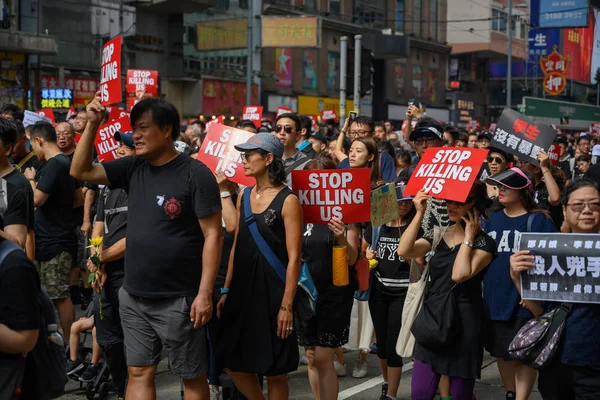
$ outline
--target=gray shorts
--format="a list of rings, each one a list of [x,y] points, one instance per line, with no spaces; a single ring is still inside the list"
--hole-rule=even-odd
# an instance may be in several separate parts
[[[121,287],[119,291],[119,307],[126,351],[127,366],[144,366],[158,364],[163,347],[168,352],[169,366],[172,373],[185,380],[199,377],[207,373],[208,367],[208,358],[206,336],[206,331],[204,326],[194,329],[189,315],[191,303],[195,300],[191,297],[161,298],[143,298],[131,295]]]

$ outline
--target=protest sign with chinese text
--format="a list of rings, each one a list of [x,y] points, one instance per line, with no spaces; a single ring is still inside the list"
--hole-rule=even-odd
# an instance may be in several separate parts
[[[415,195],[420,189],[424,189],[431,197],[461,202],[465,201],[488,153],[488,149],[454,148],[445,147],[445,148],[428,148],[413,173],[404,193],[408,196]]]
[[[493,136],[493,146],[512,154],[520,159],[535,165],[539,167],[539,163],[536,157],[540,150],[548,151],[554,140],[557,134],[555,130],[548,126],[536,123],[535,119],[521,114],[509,108],[505,108],[499,120],[496,130],[492,132]]]
[[[389,222],[399,218],[396,194],[394,182],[375,189],[371,193],[371,216],[370,216],[372,227],[375,228]]]
[[[119,36],[105,43],[102,53],[101,79],[100,83],[101,103],[103,105],[109,105],[121,102],[122,98],[121,71],[121,53],[122,37]]]
[[[245,106],[243,112],[242,119],[246,119],[252,121],[258,129],[261,125],[262,115],[263,111],[263,107],[261,106]]]
[[[110,122],[99,127],[94,143],[98,155],[98,159],[102,162],[110,161],[116,159],[116,152],[120,144],[114,139],[114,135],[117,131],[122,132],[131,131],[130,118],[126,116]]]
[[[44,109],[36,111],[36,113],[45,117],[50,121],[52,125],[55,125],[55,118],[54,114],[53,109],[49,108],[48,109]]]
[[[277,108],[276,117],[278,117],[283,114],[290,113],[294,112],[293,111],[291,108],[283,106],[280,106]]]
[[[207,135],[198,154],[197,159],[201,161],[213,172],[219,170],[223,171],[227,178],[233,182],[246,186],[252,186],[255,182],[254,178],[245,176],[241,156],[234,146],[245,142],[255,134],[243,130],[230,127],[217,123],[212,123],[208,129]]]
[[[155,98],[158,94],[158,71],[154,70],[128,70],[127,73],[126,90],[128,93],[135,94],[139,92],[143,92]]]
[[[337,218],[347,224],[370,221],[370,170],[366,168],[362,169],[320,170],[298,170],[292,171],[292,188],[297,195],[303,210],[304,223],[325,224],[333,218]]]
[[[25,128],[34,124],[38,122],[47,122],[53,124],[53,119],[52,121],[49,117],[48,119],[44,114],[41,114],[27,110],[24,110],[24,117],[23,124]]]
[[[562,302],[589,303],[600,303],[600,235],[596,234],[537,233],[522,233],[520,239],[519,246],[520,250],[530,250],[530,254],[535,256],[535,267],[521,275],[522,299]]]

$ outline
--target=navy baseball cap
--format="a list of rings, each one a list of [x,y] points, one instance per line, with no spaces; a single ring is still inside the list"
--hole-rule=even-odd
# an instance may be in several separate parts
[[[269,153],[271,153],[278,158],[282,158],[284,152],[284,148],[283,144],[278,137],[271,133],[259,133],[249,138],[251,139],[246,142],[235,146],[235,149],[241,152],[256,150],[263,150]]]
[[[318,131],[314,132],[309,136],[320,141],[325,144],[327,144],[327,139],[321,131]]]
[[[117,131],[116,133],[115,131],[114,137],[117,142],[122,143],[126,146],[130,148],[135,148],[133,139],[132,135],[132,131],[125,132],[121,132]]]

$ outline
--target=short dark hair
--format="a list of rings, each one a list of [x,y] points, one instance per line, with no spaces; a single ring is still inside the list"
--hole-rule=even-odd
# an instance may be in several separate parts
[[[206,128],[206,124],[201,120],[200,120],[196,119],[198,120],[194,120],[188,125],[196,125],[200,126],[204,131]]]
[[[591,159],[589,155],[581,155],[577,157],[576,161],[579,162],[579,161],[586,162],[591,162]]]
[[[587,177],[582,177],[573,180],[565,187],[561,201],[563,206],[567,204],[573,192],[581,188],[587,187],[591,187],[600,192],[600,187],[596,181]]]
[[[478,137],[480,135],[476,132],[475,131],[468,133],[469,138],[470,136],[474,136]]]
[[[350,150],[351,144],[352,143],[351,139],[346,136],[345,135],[343,142],[343,149],[345,154],[348,155]],[[329,142],[334,142],[338,140],[339,134],[329,138],[328,139]]]
[[[375,122],[374,124],[374,128],[377,127],[381,127],[385,129],[385,127],[384,123],[380,122]]]
[[[236,123],[235,127],[239,129],[247,128],[251,128],[254,129],[255,132],[257,132],[257,130],[256,126],[253,121],[246,119],[242,119]]]
[[[458,141],[468,142],[468,136],[469,136],[466,132],[462,131],[460,131],[458,137]]]
[[[562,144],[566,146],[570,145],[569,144],[568,140],[566,137],[562,136],[557,136],[554,141],[554,144]]]
[[[131,111],[130,117],[132,128],[141,116],[148,112],[151,114],[153,122],[162,129],[162,128],[169,127],[171,128],[171,138],[174,142],[179,135],[180,129],[180,116],[175,106],[171,103],[159,98],[146,98],[136,104]]]
[[[301,130],[306,129],[307,133],[306,135],[307,137],[311,135],[312,129],[312,122],[313,122],[311,118],[305,115],[301,115],[297,116],[299,117],[301,124]]]
[[[367,125],[371,134],[374,130],[375,126],[375,124],[372,118],[366,116],[360,115],[355,118],[355,119],[351,121],[351,124],[355,124],[354,123],[363,125]]]
[[[447,126],[445,129],[445,132],[451,133],[453,140],[454,141],[460,140],[459,139],[460,134],[458,130],[451,126]]]
[[[22,122],[18,120],[14,120],[16,121],[13,121],[16,127],[16,139],[17,141],[22,139],[26,134],[25,128]]]
[[[38,137],[42,138],[45,141],[51,143],[56,143],[57,138],[55,128],[50,123],[46,122],[37,122],[29,127],[30,129],[30,135],[31,139]]]
[[[13,145],[13,147],[16,142],[17,134],[17,128],[16,124],[12,121],[6,118],[0,117],[0,139],[5,147],[9,145]]]
[[[86,112],[87,114],[87,110],[85,106],[83,106],[77,109],[77,114],[82,112]]]
[[[321,152],[315,156],[315,158],[310,161],[305,165],[304,170],[310,170],[337,169],[337,165],[333,159],[329,154],[325,152]]]
[[[299,133],[302,128],[302,124],[300,119],[297,114],[293,113],[285,113],[280,115],[276,118],[275,124],[276,122],[276,125],[280,119],[286,118],[290,119],[294,122],[295,126],[295,130]]]
[[[11,115],[13,119],[21,121],[23,121],[24,117],[24,112],[17,106],[13,104],[6,104],[0,108],[0,114],[4,114]]]
[[[591,139],[591,137],[586,135],[582,135],[578,137],[576,143],[579,144],[581,140],[586,140],[590,141]]]

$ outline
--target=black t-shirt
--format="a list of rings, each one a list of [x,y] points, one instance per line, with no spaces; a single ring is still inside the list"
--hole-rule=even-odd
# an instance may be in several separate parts
[[[22,173],[28,168],[33,168],[37,171],[38,170],[42,167],[43,163],[43,162],[39,160],[37,156],[33,155],[32,156],[32,157],[27,160],[20,168],[17,168],[19,163],[25,158],[25,157],[17,159],[13,158],[10,159],[10,163],[20,172]]]
[[[76,226],[81,226],[83,222],[84,212],[84,206],[82,205],[80,206],[73,209],[73,210],[75,218]],[[68,158],[70,163],[72,162],[74,154],[74,152],[70,153],[72,154],[66,155]],[[78,187],[80,188],[84,187],[84,183],[77,180],[74,181],[77,182]]]
[[[112,190],[104,186],[97,200],[97,211],[96,221],[105,223],[103,242],[105,248],[111,247],[126,236],[128,197],[127,192],[122,189],[116,189]],[[106,270],[109,277],[112,281],[117,281],[122,279],[124,275],[124,259],[119,259],[106,264]]]
[[[404,259],[398,255],[397,250],[399,243],[401,234],[406,230],[407,226],[397,227],[390,227],[383,225],[380,230],[375,251],[378,264],[374,271],[376,279],[376,287],[378,291],[391,296],[406,296],[409,280],[410,264]],[[372,245],[373,237],[373,229],[371,225],[365,230],[364,239]]]
[[[28,229],[34,229],[35,219],[34,195],[33,190],[28,180],[20,173],[16,169],[4,176],[4,179],[9,183],[13,185],[17,186],[24,192],[26,208],[26,221],[27,221],[26,225]]]
[[[135,296],[160,298],[164,297],[195,296],[198,291],[202,268],[202,251],[204,244],[204,238],[198,219],[212,214],[221,210],[220,194],[214,175],[203,163],[188,156],[180,155],[167,164],[157,167],[153,166],[145,159],[134,156],[103,163],[111,188],[121,188],[128,191],[130,208],[128,214],[126,257],[127,272],[123,286],[126,291]]]
[[[0,210],[1,214],[0,223],[0,229],[4,229],[4,227],[11,225],[23,225],[27,226],[27,205],[26,196],[22,189],[15,185],[7,181],[7,206],[5,210]]]
[[[540,208],[549,212],[556,227],[560,227],[562,225],[564,218],[562,207],[561,205],[552,206],[549,202],[549,195],[547,187],[545,182],[541,182],[535,186],[534,193],[534,199],[537,204]]]
[[[35,210],[35,223],[36,257],[37,261],[48,261],[65,250],[74,254],[77,244],[77,238],[75,234],[76,221],[73,209],[74,197],[74,191],[78,186],[76,180],[70,176],[70,162],[67,156],[60,154],[45,162],[43,166],[37,175],[37,189],[49,195],[46,202]]]
[[[40,309],[35,295],[40,289],[39,277],[35,268],[24,252],[14,251],[7,255],[4,261],[0,267],[0,323],[5,325],[12,330],[30,330],[39,328]],[[0,352],[0,359],[7,354]]]

